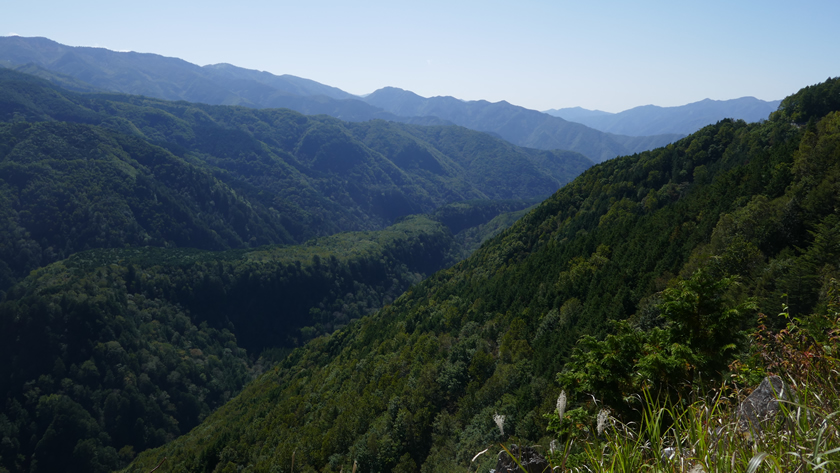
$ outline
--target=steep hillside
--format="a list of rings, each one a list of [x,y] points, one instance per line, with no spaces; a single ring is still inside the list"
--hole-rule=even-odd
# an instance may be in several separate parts
[[[98,127],[61,122],[19,123],[0,123],[0,217],[4,222],[0,237],[3,244],[0,251],[0,288],[8,287],[9,281],[38,267],[82,250],[103,247],[144,246],[178,246],[217,250],[275,243],[292,243],[296,240],[284,227],[279,216],[264,205],[254,205],[205,169],[199,168],[146,141]]]
[[[127,471],[148,471],[164,458],[172,471],[349,471],[355,463],[363,471],[448,471],[467,468],[473,455],[501,441],[546,442],[547,425],[561,387],[554,375],[576,369],[569,356],[581,335],[601,336],[615,329],[609,321],[626,319],[634,331],[656,326],[690,357],[668,369],[704,370],[702,378],[671,379],[672,384],[703,387],[720,380],[721,371],[743,348],[737,333],[755,327],[755,308],[769,315],[765,323],[778,327],[786,322],[776,315],[784,294],[791,314],[802,318],[831,302],[830,280],[838,277],[838,194],[834,191],[840,177],[840,80],[834,79],[788,97],[770,121],[759,125],[725,119],[665,148],[613,160],[591,168],[463,262],[424,281],[380,311],[328,337],[315,339],[254,382],[192,432],[161,448],[142,454]],[[688,339],[672,321],[676,295],[693,289],[707,275],[718,281],[740,278],[740,290],[720,296],[704,290],[686,300],[689,327],[702,321],[713,336],[725,325],[724,346],[709,359],[695,344],[707,338]],[[720,312],[707,312],[705,297],[713,297],[712,308],[748,297],[754,298],[742,311],[725,310],[726,320],[704,319]],[[577,377],[561,376],[572,405],[591,399]],[[618,391],[614,415],[633,414],[621,405],[630,393]],[[494,414],[504,415],[504,435],[494,422]],[[605,353],[610,359],[621,360],[620,354]],[[587,365],[597,369],[600,358]]]
[[[767,119],[770,113],[776,110],[780,101],[765,101],[750,97],[720,101],[708,99],[680,106],[670,107],[662,107],[651,105],[637,107],[614,114],[598,111],[589,111],[579,107],[546,111],[547,114],[581,124],[608,133],[633,136],[644,136],[664,134],[689,134],[725,118],[740,119],[750,123]]]
[[[382,307],[431,272],[449,265],[454,242],[443,225],[419,216],[378,232],[352,233],[322,238],[304,245],[218,252],[156,248],[91,250],[33,272],[0,303],[0,405],[0,467],[13,471],[109,471],[126,465],[136,453],[171,440],[188,431],[237,392],[274,357],[280,357],[291,348]],[[256,360],[261,351],[269,358]]]
[[[379,229],[406,215],[432,211],[440,205],[472,199],[529,199],[548,195],[592,164],[583,156],[569,152],[551,152],[520,148],[485,134],[457,127],[425,127],[384,122],[347,123],[326,117],[308,117],[286,110],[267,110],[170,102],[127,95],[71,93],[34,77],[5,69],[0,71],[0,141],[0,217],[6,222],[0,233],[0,291],[31,270],[84,249],[144,245],[189,247],[215,250],[297,242],[338,232]]]
[[[619,136],[614,137],[585,126],[504,102],[492,103],[485,101],[464,101],[451,97],[439,97],[425,98],[399,88],[385,87],[365,97],[364,101],[396,115],[405,116],[434,116],[468,128],[494,133],[517,145],[541,149],[565,149],[575,151],[585,155],[597,163],[619,156],[662,146],[683,137],[679,134],[665,134],[643,137]]]

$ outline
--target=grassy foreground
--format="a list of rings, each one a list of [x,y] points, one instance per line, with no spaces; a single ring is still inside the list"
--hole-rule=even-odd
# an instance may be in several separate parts
[[[752,334],[750,354],[731,364],[731,377],[718,388],[694,401],[682,400],[667,405],[648,390],[637,397],[639,419],[625,423],[613,416],[609,408],[594,400],[587,408],[589,415],[582,415],[582,409],[566,412],[565,392],[558,398],[557,412],[550,414],[552,427],[558,438],[542,448],[553,472],[772,472],[830,472],[840,470],[840,360],[836,357],[840,344],[840,319],[835,309],[829,317],[812,316],[807,320],[794,320],[782,331],[772,332],[762,325]],[[757,373],[778,373],[785,382],[786,394],[779,393],[779,412],[750,429],[739,422],[738,407],[749,393],[743,386],[755,379]],[[496,458],[491,455],[480,455],[472,462],[471,471],[486,471],[495,465]],[[821,333],[813,334],[805,326],[823,325]]]

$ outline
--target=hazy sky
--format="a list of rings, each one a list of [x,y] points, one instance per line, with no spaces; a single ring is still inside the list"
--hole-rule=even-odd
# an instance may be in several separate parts
[[[801,88],[840,74],[840,1],[672,1],[421,1],[250,1],[226,2],[211,0],[193,1],[1,0],[0,35],[43,36],[64,44],[156,53],[202,65],[226,62],[242,67],[309,78],[360,95],[385,86],[401,87],[424,96],[449,95],[468,100],[505,101],[539,110],[577,106],[614,112],[646,104],[674,106],[709,98],[720,100],[751,96],[766,100],[779,99]]]

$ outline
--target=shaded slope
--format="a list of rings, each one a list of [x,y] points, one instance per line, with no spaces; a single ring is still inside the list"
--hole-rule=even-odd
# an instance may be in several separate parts
[[[95,250],[82,253],[34,272],[0,303],[0,382],[0,432],[5,440],[0,448],[0,466],[11,471],[84,471],[107,472],[125,465],[139,451],[162,444],[188,431],[234,394],[267,362],[253,356],[267,346],[280,352],[387,304],[412,284],[448,263],[453,240],[442,225],[424,218],[412,218],[382,231],[331,236],[296,247],[265,247],[254,250],[218,252],[159,248]]]
[[[0,272],[3,282],[0,287],[7,287],[10,281],[40,266],[82,250],[100,247],[153,246],[181,246],[216,250],[274,243],[292,243],[295,239],[284,227],[277,215],[264,206],[252,204],[210,173],[142,140],[97,127],[59,122],[0,124],[0,218],[4,223],[0,235]]]
[[[35,82],[27,82],[9,72],[4,93],[9,96],[6,119],[11,119],[17,113],[28,120],[67,119],[106,126],[160,143],[168,143],[169,148],[177,153],[196,151],[218,156],[223,161],[229,161],[234,156],[275,154],[309,177],[321,177],[335,171],[331,166],[350,168],[362,161],[381,168],[380,175],[388,175],[390,180],[409,179],[416,168],[409,165],[404,169],[389,161],[393,149],[388,139],[403,140],[398,134],[413,134],[415,143],[433,149],[437,146],[445,149],[433,155],[448,178],[467,181],[467,185],[475,185],[470,179],[481,179],[480,171],[465,175],[464,169],[480,161],[492,169],[511,160],[519,160],[521,173],[543,174],[555,183],[548,187],[543,184],[536,186],[501,183],[505,191],[526,198],[551,192],[574,176],[590,163],[575,153],[538,152],[509,145],[503,141],[460,128],[435,128],[433,132],[427,132],[421,127],[405,125],[371,124],[348,124],[320,117],[305,117],[286,111],[220,107],[159,101],[137,97],[113,95],[80,95],[64,93]],[[378,137],[368,146],[354,140],[346,131],[376,128]],[[450,143],[473,142],[478,140],[484,144],[473,149],[457,148]],[[341,163],[329,161],[329,152],[340,159]],[[338,156],[336,152],[347,153],[347,157]],[[423,139],[438,141],[426,144]]]
[[[66,90],[77,92],[100,92],[102,90],[79,80],[71,76],[58,73],[46,69],[33,63],[29,63],[25,65],[14,67],[13,70],[26,74],[32,75],[46,80]]]
[[[431,211],[443,204],[472,199],[524,199],[547,196],[591,164],[585,157],[574,153],[542,152],[516,147],[502,140],[459,127],[437,128],[430,134],[422,127],[377,121],[364,124],[347,123],[327,117],[306,117],[291,111],[201,105],[114,94],[75,94],[33,77],[0,69],[0,120],[9,122],[0,126],[0,213],[6,224],[0,235],[0,289],[35,268],[87,248],[153,245],[220,249],[248,247],[272,243],[291,243],[338,232],[382,228],[403,216]]]
[[[393,162],[405,170],[416,170],[415,174],[439,174],[443,172],[447,156],[452,164],[462,169],[467,181],[471,183],[485,195],[494,200],[518,198],[530,199],[547,195],[546,190],[563,186],[591,165],[591,161],[581,154],[562,150],[547,151],[517,147],[487,134],[453,126],[445,127],[433,126],[419,127],[376,121],[363,124],[348,125],[348,129],[368,146],[392,157]],[[405,141],[397,140],[398,135],[405,136]],[[434,148],[422,145],[429,142]]]
[[[613,160],[591,168],[462,263],[419,284],[388,307],[331,336],[315,340],[249,386],[193,432],[160,449],[144,454],[128,471],[147,471],[166,455],[168,467],[178,471],[220,471],[239,468],[287,470],[295,457],[295,469],[330,471],[348,470],[356,461],[364,471],[446,471],[467,467],[473,454],[502,440],[491,416],[505,414],[505,433],[535,442],[545,435],[547,413],[553,411],[559,388],[553,380],[580,334],[604,335],[610,319],[632,318],[638,323],[658,323],[653,294],[704,265],[744,278],[745,289],[765,312],[777,311],[780,294],[789,294],[792,313],[807,313],[819,303],[821,286],[837,274],[837,194],[830,191],[840,180],[840,111],[815,119],[807,129],[791,125],[791,117],[805,110],[797,102],[804,94],[791,97],[775,120],[758,126],[725,120],[665,148]],[[837,83],[836,79],[810,95],[817,96]],[[829,102],[820,98],[809,111]]]

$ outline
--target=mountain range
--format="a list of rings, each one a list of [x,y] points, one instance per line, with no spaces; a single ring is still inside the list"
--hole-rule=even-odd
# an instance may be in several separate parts
[[[488,134],[453,126],[428,127],[377,120],[352,124],[325,116],[309,117],[286,109],[259,109],[174,102],[129,95],[76,93],[62,89],[43,79],[6,69],[0,69],[0,199],[0,217],[4,222],[0,236],[0,291],[33,269],[87,248],[145,245],[188,247],[215,250],[298,242],[339,232],[380,229],[407,215],[431,212],[442,205],[471,200],[526,200],[548,196],[592,164],[586,157],[570,151],[545,151],[518,147]]]
[[[593,165],[580,153],[521,148],[499,138],[457,126],[422,126],[376,120],[352,123],[325,116],[305,116],[290,110],[175,102],[125,94],[71,91],[32,75],[0,67],[0,360],[0,471],[110,471],[130,461],[135,454],[184,434],[235,394],[255,375],[309,340],[328,334],[390,303],[415,282],[451,264],[489,235],[512,223],[510,219],[476,231],[460,240],[455,237],[503,214],[533,205]],[[87,89],[67,78],[72,89]]]
[[[721,387],[757,382],[772,368],[792,380],[814,380],[809,374],[824,365],[791,363],[789,356],[821,360],[831,366],[822,382],[832,397],[825,408],[836,412],[836,347],[840,234],[835,187],[840,180],[840,79],[833,79],[788,96],[767,123],[721,120],[669,146],[595,165],[462,262],[419,283],[388,306],[334,334],[311,341],[244,388],[242,393],[205,419],[199,427],[160,448],[143,452],[125,472],[147,472],[163,461],[175,471],[351,471],[438,472],[493,469],[500,443],[516,454],[518,445],[535,445],[555,464],[585,470],[588,463],[612,472],[614,455],[601,447],[621,431],[602,430],[606,414],[607,430],[648,420],[651,403],[685,404],[687,399],[722,398]],[[755,440],[749,438],[744,455],[697,459],[712,471],[755,466]],[[618,460],[648,449],[634,439],[660,443],[663,429],[651,433],[634,426],[626,438],[631,452]],[[829,448],[835,465],[839,437],[833,429],[831,439],[814,447],[802,442],[795,449],[811,457]],[[724,421],[711,429],[734,443],[745,435]],[[803,326],[779,354],[774,346],[793,324]],[[691,437],[671,441],[689,450],[699,444]],[[644,465],[660,464],[662,457],[654,450]],[[778,462],[799,462],[792,454]]]
[[[812,461],[821,465],[840,464],[840,431],[830,422],[838,404],[840,282],[840,78],[804,88],[783,100],[765,122],[722,119],[668,145],[596,163],[574,151],[540,150],[510,144],[497,130],[475,131],[449,122],[505,120],[505,105],[474,102],[459,110],[448,98],[426,99],[392,88],[366,99],[450,117],[418,117],[432,125],[380,120],[350,121],[252,105],[216,105],[112,92],[31,61],[0,73],[0,472],[213,471],[380,471],[409,472],[490,471],[500,444],[535,445],[558,467],[586,471],[620,457],[604,446],[622,428],[635,429],[653,412],[675,413],[691,399],[713,397],[734,405],[743,389],[770,373],[782,374],[806,394],[810,373],[823,368],[830,392],[810,391],[796,402],[825,399],[826,410],[801,409],[817,444],[782,435],[796,455],[778,454],[776,462]],[[691,455],[701,446],[694,438],[638,428],[628,445],[650,465],[661,465],[662,438]],[[743,441],[745,455],[707,455],[706,471],[756,468],[755,447],[773,435],[748,439],[739,431],[716,445]],[[371,105],[358,99],[288,95],[302,101]],[[105,70],[81,48],[71,48],[93,77]],[[128,64],[107,80],[129,75],[145,87],[144,69]],[[718,423],[689,420],[719,439]],[[176,81],[159,80],[161,90],[182,90]],[[628,136],[610,135],[615,143],[636,143]]]
[[[635,137],[603,133],[588,127],[510,104],[504,101],[495,103],[484,101],[462,101],[452,97],[423,98],[411,92],[391,87],[387,87],[376,91],[364,98],[366,102],[396,115],[407,116],[434,116],[468,128],[491,132],[517,145],[541,149],[570,149],[581,153],[599,162],[621,155],[632,154],[667,144],[683,136],[678,134]]]
[[[373,119],[432,125],[456,124],[479,131],[491,132],[517,145],[547,150],[561,149],[579,152],[596,162],[664,145],[682,136],[675,134],[640,137],[609,134],[505,102],[491,103],[484,101],[466,102],[450,97],[422,98],[413,93],[387,87],[362,98],[313,81],[288,75],[278,76],[225,64],[198,66],[179,59],[150,54],[111,51],[103,48],[68,47],[44,38],[0,37],[0,63],[78,90],[83,87],[171,100],[183,100],[208,104],[237,105],[259,108],[287,108],[306,114],[325,114],[347,121],[365,121]]]
[[[588,110],[579,107],[547,110],[545,113],[587,126],[604,132],[634,136],[668,133],[683,134],[690,134],[705,126],[726,118],[741,119],[751,123],[767,119],[770,113],[777,109],[781,100],[765,101],[750,97],[720,101],[708,99],[680,106],[670,107],[662,107],[651,105],[637,107],[617,113],[612,113],[595,110]]]

